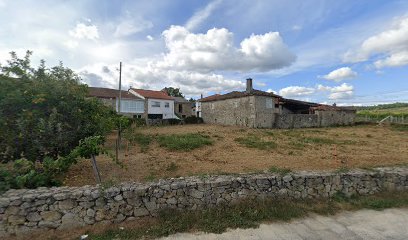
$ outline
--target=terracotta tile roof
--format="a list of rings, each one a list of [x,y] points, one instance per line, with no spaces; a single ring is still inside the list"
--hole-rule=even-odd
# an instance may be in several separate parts
[[[252,92],[248,93],[245,91],[242,92],[238,91],[232,91],[232,92],[221,95],[218,94],[207,97],[199,100],[201,102],[205,102],[222,100],[235,98],[239,98],[249,96],[265,96],[276,97],[280,98],[281,97],[275,94],[263,91],[257,90],[253,90]]]
[[[119,98],[119,90],[106,88],[92,87],[88,87],[89,93],[88,91],[88,95],[89,97],[106,98]],[[127,91],[122,90],[122,98],[125,99],[142,99],[132,94]]]
[[[147,90],[141,89],[137,89],[131,88],[131,90],[135,91],[137,93],[146,98],[162,99],[169,100],[173,100],[173,98],[167,95],[168,94],[162,91]]]
[[[176,101],[174,102],[181,103],[190,103],[188,100],[183,97],[171,97]]]

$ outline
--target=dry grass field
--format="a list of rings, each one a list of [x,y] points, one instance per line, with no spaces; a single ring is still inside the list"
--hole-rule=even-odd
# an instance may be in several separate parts
[[[407,128],[403,127],[364,125],[349,127],[321,128],[288,130],[266,129],[252,129],[236,127],[201,124],[202,125],[189,125],[154,127],[149,127],[138,129],[130,134],[136,139],[129,145],[128,152],[125,145],[120,153],[119,160],[126,166],[122,168],[103,155],[97,158],[103,182],[138,181],[146,181],[161,178],[196,175],[272,171],[279,169],[302,170],[334,170],[352,168],[367,168],[381,166],[401,165],[408,164],[408,135]],[[76,186],[95,183],[90,160],[84,159],[70,169],[64,181],[65,185]],[[107,146],[113,150],[113,145],[116,135],[108,137]]]

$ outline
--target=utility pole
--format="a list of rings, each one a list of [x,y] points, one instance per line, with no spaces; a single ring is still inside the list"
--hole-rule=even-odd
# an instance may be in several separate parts
[[[122,66],[122,62],[120,62],[119,71],[119,95],[118,108],[118,112],[119,116],[121,112],[121,99],[122,95],[121,88],[121,82]],[[119,121],[118,138],[118,147],[120,150],[121,140],[121,121]]]

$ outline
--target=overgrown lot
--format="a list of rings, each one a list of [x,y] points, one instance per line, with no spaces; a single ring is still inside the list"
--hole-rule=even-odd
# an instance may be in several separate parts
[[[344,171],[354,167],[367,168],[379,166],[401,165],[408,164],[408,134],[406,134],[407,126],[387,126],[363,125],[348,127],[300,129],[290,130],[264,129],[253,129],[200,124],[191,125],[155,127],[136,129],[127,137],[130,141],[124,140],[119,159],[126,166],[122,168],[113,163],[108,157],[102,156],[97,158],[103,181],[116,182],[133,180],[142,181],[152,180],[160,178],[191,175],[224,174],[267,171],[272,169],[298,170],[323,170]],[[75,186],[96,183],[92,174],[92,167],[89,160],[83,160],[71,168],[65,180],[65,184]],[[107,147],[113,151],[116,135],[108,138]]]

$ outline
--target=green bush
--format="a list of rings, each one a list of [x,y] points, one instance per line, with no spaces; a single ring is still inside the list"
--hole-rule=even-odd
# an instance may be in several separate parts
[[[146,119],[142,118],[134,118],[133,121],[134,125],[138,127],[145,126],[146,126]]]
[[[169,126],[170,125],[177,125],[181,123],[181,120],[179,119],[173,118],[175,119],[168,119]]]
[[[203,123],[203,119],[201,117],[193,116],[189,116],[185,118],[184,121],[187,124],[194,124]]]
[[[116,113],[96,99],[87,97],[88,87],[80,82],[80,78],[71,70],[60,65],[48,69],[43,62],[36,70],[30,66],[30,51],[24,59],[20,59],[13,53],[7,64],[0,67],[0,162],[6,162],[24,158],[33,162],[38,161],[42,162],[45,157],[49,157],[55,160],[70,153],[71,150],[77,146],[80,140],[93,135],[105,135],[115,128]],[[121,117],[119,121],[125,121]]]

